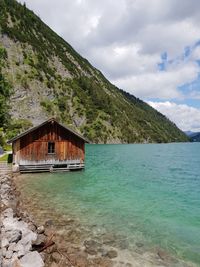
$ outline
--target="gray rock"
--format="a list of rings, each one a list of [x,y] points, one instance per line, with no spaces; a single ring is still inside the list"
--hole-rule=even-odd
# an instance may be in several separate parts
[[[40,252],[40,255],[43,261],[45,262],[46,255],[45,252]]]
[[[17,266],[16,262],[18,261],[18,257],[16,251],[15,254],[14,252],[11,260],[9,260],[13,263],[12,264],[11,266],[14,267],[21,267],[19,263],[18,264]]]
[[[35,224],[31,222],[29,222],[28,227],[31,231],[35,232],[37,228]]]
[[[8,250],[15,251],[16,243],[10,243],[10,246],[9,244]]]
[[[2,214],[4,217],[12,217],[13,215],[13,210],[10,208],[8,208],[5,210],[4,211]]]
[[[22,236],[22,232],[19,230],[12,230],[14,231],[9,231],[7,235],[8,241],[11,243],[16,242],[16,243],[20,240]]]
[[[7,250],[5,257],[7,259],[11,259],[13,254],[13,251],[11,250]]]
[[[6,191],[10,189],[10,187],[7,183],[3,183],[5,184],[2,184],[1,188],[1,192],[2,192]]]
[[[5,229],[6,232],[13,231],[15,228],[16,230],[15,223],[15,218],[14,220],[12,216],[8,216],[10,217],[6,217],[2,219],[2,225]]]
[[[21,265],[20,267],[43,267],[44,265],[44,263],[39,253],[35,251],[34,252],[30,252],[28,253],[19,260],[21,261],[19,261]]]
[[[15,254],[16,252],[17,257],[21,257],[25,255],[29,250],[25,250],[25,247],[18,242],[17,244],[15,243],[13,243],[9,246],[8,250],[12,250]]]
[[[9,206],[9,200],[5,198],[6,199],[2,199],[2,204],[7,207]]]
[[[20,258],[26,254],[25,251],[25,250],[22,246],[22,250],[21,248],[17,253],[18,258]]]
[[[38,235],[36,240],[32,242],[32,245],[37,246],[43,246],[44,245],[46,240],[46,236],[44,234],[40,234]]]
[[[1,249],[2,253],[2,256],[5,257],[6,255],[7,249],[5,247]]]
[[[9,242],[7,238],[3,237],[1,241],[1,247],[4,248],[5,247],[6,249],[9,245]]]
[[[44,226],[39,226],[37,229],[37,233],[39,234],[43,234],[45,230]]]
[[[23,245],[18,242],[16,245],[15,243],[15,247],[13,249],[14,252],[17,252],[24,249]]]
[[[36,233],[34,233],[28,229],[24,230],[24,232],[22,238],[18,243],[18,245],[22,245],[24,249],[25,253],[26,253],[32,249],[32,242],[36,240],[37,236]]]

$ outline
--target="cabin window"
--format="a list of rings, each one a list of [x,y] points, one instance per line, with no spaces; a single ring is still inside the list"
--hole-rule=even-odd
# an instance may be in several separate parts
[[[48,154],[54,154],[55,152],[55,143],[53,142],[48,142]]]

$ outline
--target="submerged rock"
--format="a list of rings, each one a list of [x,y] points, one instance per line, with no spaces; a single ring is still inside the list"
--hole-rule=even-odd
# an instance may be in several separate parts
[[[110,245],[114,245],[115,244],[117,239],[116,236],[110,233],[105,233],[107,234],[103,235],[103,244]]]
[[[158,257],[165,262],[169,262],[172,263],[173,261],[173,263],[177,262],[177,260],[165,251],[161,249],[158,249],[157,252]]]
[[[140,242],[136,242],[136,246],[139,247],[139,248],[144,246],[144,244]]]
[[[85,240],[84,242],[84,246],[87,248],[91,247],[96,248],[98,248],[102,245],[100,243],[94,240]]]
[[[111,259],[114,258],[115,258],[119,255],[118,254],[116,250],[109,250],[106,254],[107,257]]]
[[[45,226],[48,227],[53,226],[53,220],[48,220],[45,222]]]
[[[85,252],[86,252],[91,255],[95,255],[97,254],[99,249],[99,248],[103,245],[98,242],[94,240],[85,240],[84,243],[85,248]]]

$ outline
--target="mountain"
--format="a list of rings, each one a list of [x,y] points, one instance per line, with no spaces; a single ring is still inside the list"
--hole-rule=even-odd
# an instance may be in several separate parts
[[[193,135],[193,134],[197,134],[191,131],[184,131],[185,134],[189,137]]]
[[[200,132],[196,133],[194,133],[190,136],[190,140],[193,142],[200,142]]]
[[[4,129],[8,138],[50,117],[54,116],[61,122],[68,125],[92,141],[98,143],[173,142],[188,141],[188,137],[163,115],[144,102],[134,96],[119,89],[108,81],[101,72],[92,66],[86,59],[82,57],[64,40],[53,31],[37,16],[23,5],[14,0],[0,0],[0,57],[1,69],[0,84],[0,107],[1,125]],[[10,117],[6,116],[10,113]]]
[[[185,131],[185,133],[189,138],[191,142],[200,142],[200,132]]]
[[[185,133],[189,138],[191,142],[200,142],[200,132],[185,131]]]

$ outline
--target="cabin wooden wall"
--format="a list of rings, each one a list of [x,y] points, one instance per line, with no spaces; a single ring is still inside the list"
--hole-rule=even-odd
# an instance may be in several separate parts
[[[46,124],[22,137],[13,143],[13,151],[19,156],[15,157],[15,162],[19,164],[19,160],[36,161],[41,161],[53,159],[61,161],[77,159],[84,161],[84,140],[81,139],[55,122],[50,122]],[[48,142],[55,142],[55,154],[48,154]]]

